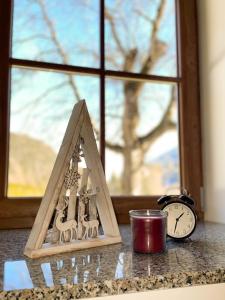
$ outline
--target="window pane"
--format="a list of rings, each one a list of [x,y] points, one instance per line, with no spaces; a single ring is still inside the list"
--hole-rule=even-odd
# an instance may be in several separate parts
[[[13,40],[13,57],[24,59],[75,65],[93,67],[99,67],[99,0],[84,1],[80,0],[75,1],[73,0],[62,1],[56,0],[14,0]]]
[[[67,124],[78,95],[81,99],[85,97],[92,120],[98,130],[99,126],[99,78],[89,76],[71,75],[62,73],[38,71],[34,71],[25,69],[13,68],[12,73],[11,115],[10,122],[10,144],[9,167],[9,179],[8,196],[42,196],[49,178],[54,162],[63,138]]]
[[[126,81],[111,79],[107,79],[106,86],[106,175],[111,194],[116,195],[157,195],[171,192],[175,193],[179,191],[180,180],[179,169],[178,122],[177,93],[176,85],[163,83],[148,83],[141,81]]]
[[[126,0],[120,1],[106,0],[105,17],[105,21],[106,27],[105,31],[106,49],[106,68],[116,70],[157,75],[176,76],[177,71],[176,62],[176,41],[175,0]]]

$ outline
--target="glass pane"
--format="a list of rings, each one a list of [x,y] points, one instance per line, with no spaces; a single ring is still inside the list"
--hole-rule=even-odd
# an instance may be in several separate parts
[[[158,195],[166,193],[174,193],[179,192],[180,181],[179,168],[178,124],[177,89],[175,84],[157,83],[152,83],[140,81],[124,81],[112,79],[107,79],[106,86],[106,175],[111,194],[116,195]]]
[[[67,124],[77,97],[86,99],[90,114],[95,127],[99,130],[99,78],[88,76],[80,76],[54,72],[34,71],[25,69],[13,68],[12,73],[11,115],[10,122],[10,144],[9,167],[9,179],[8,196],[42,196],[49,178],[54,162],[63,138]]]
[[[99,0],[93,0],[89,1],[79,0],[76,1],[72,0],[63,1],[55,0],[14,0],[13,40],[13,57],[17,58],[74,65],[90,67],[99,67]]]
[[[176,61],[176,19],[175,0],[126,0],[120,1],[106,0],[105,15],[105,22],[106,26],[105,30],[106,50],[106,68],[116,70],[157,75],[176,76],[177,72]]]

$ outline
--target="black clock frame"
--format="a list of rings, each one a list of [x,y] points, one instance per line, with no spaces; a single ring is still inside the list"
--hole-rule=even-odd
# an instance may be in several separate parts
[[[185,239],[191,236],[195,230],[196,229],[197,221],[197,216],[192,205],[191,205],[186,201],[183,200],[182,197],[178,196],[165,196],[163,197],[162,197],[158,200],[158,204],[163,204],[162,208],[160,209],[162,210],[167,206],[170,204],[175,203],[180,203],[187,206],[193,213],[195,220],[195,224],[193,229],[189,234],[184,237],[173,237],[168,234],[166,235],[174,240],[180,241]],[[163,202],[163,198],[165,197],[165,200]],[[192,198],[193,204],[194,202]]]

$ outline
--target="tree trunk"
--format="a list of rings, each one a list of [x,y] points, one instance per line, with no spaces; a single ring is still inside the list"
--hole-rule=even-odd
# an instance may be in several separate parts
[[[122,178],[122,190],[123,194],[129,195],[132,193],[133,181],[134,166],[133,155],[133,146],[137,138],[136,128],[137,128],[139,120],[138,101],[139,89],[136,88],[136,82],[125,82],[124,87],[125,102],[124,105],[124,113],[122,126],[124,146],[123,151],[124,162]]]

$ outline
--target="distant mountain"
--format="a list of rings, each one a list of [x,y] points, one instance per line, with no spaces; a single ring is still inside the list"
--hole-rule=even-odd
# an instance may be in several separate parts
[[[180,176],[179,175],[179,156],[178,149],[176,148],[174,148],[169,151],[152,160],[151,163],[160,165],[164,168],[163,179],[163,183],[165,186],[176,185],[179,181]]]
[[[151,161],[151,162],[158,163],[162,165],[166,165],[169,163],[167,162],[175,163],[175,164],[179,163],[179,156],[178,149],[176,148],[172,148],[172,149],[165,153],[152,160]]]
[[[51,172],[56,156],[56,154],[52,148],[40,140],[32,138],[26,135],[11,133],[10,136],[10,150],[9,173],[9,184],[17,184],[25,186],[32,186],[36,187],[45,186],[48,181]]]

